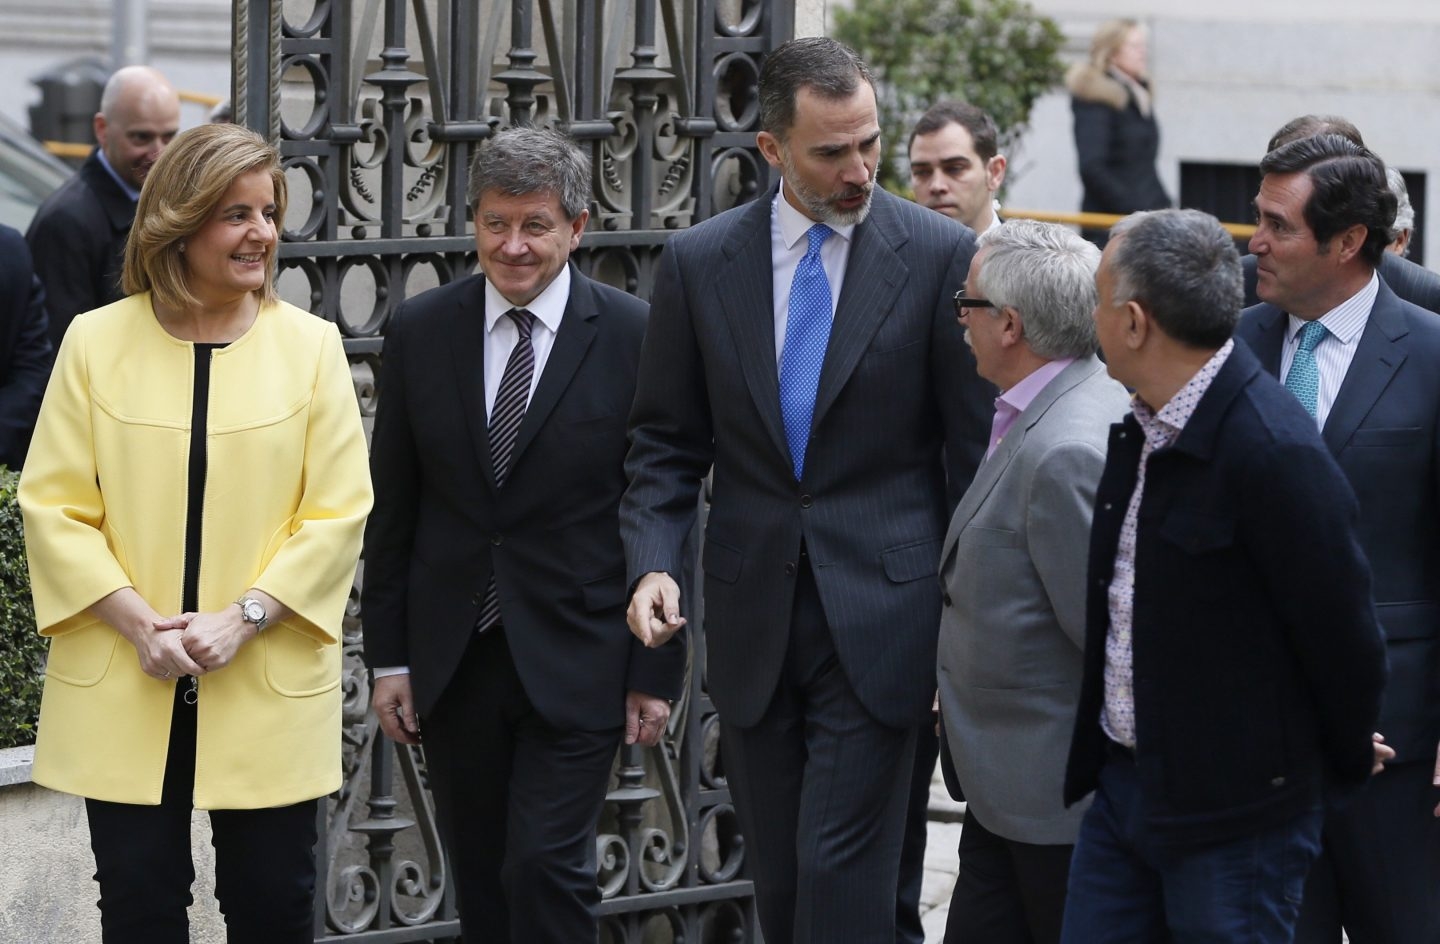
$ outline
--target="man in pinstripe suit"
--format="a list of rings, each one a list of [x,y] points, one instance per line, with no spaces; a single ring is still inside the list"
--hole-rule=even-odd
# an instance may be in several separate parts
[[[621,525],[632,583],[630,629],[647,644],[659,644],[682,625],[687,607],[675,583],[702,478],[713,468],[713,488],[703,556],[708,682],[722,720],[722,747],[767,944],[878,944],[895,940],[896,887],[916,727],[929,715],[941,598],[935,574],[951,498],[966,487],[983,452],[994,393],[977,375],[951,308],[974,251],[973,235],[953,221],[872,187],[880,134],[870,73],[851,50],[829,39],[810,38],[785,44],[767,59],[761,72],[759,150],[782,178],[761,200],[729,211],[672,238],[661,257],[631,420],[630,485],[622,502]],[[797,361],[816,369],[807,388],[795,382]]]

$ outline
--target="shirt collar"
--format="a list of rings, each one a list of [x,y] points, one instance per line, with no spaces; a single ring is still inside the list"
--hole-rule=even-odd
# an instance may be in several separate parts
[[[805,238],[808,231],[816,222],[799,211],[785,198],[786,184],[783,177],[774,199],[774,213],[778,221],[783,244],[788,249],[792,249]],[[856,224],[842,226],[826,223],[832,230],[848,242],[852,236]]]
[[[538,296],[525,306],[516,306],[502,295],[487,279],[485,283],[485,316],[487,333],[493,330],[499,319],[512,308],[523,307],[553,333],[557,333],[567,306],[571,280],[570,267],[567,263]]]
[[[113,180],[132,202],[138,201],[140,192],[120,177],[108,160],[103,150],[97,147],[95,152],[101,165]]]
[[[1200,401],[1234,348],[1234,340],[1229,338],[1174,396],[1157,412],[1137,396],[1132,397],[1132,411],[1151,447],[1160,448],[1174,441],[1193,415]]]
[[[1018,413],[1023,412],[1055,377],[1076,360],[1072,356],[1049,361],[1000,394],[998,401],[1006,404]]]
[[[1372,277],[1357,293],[1327,312],[1318,319],[1323,326],[1341,342],[1348,345],[1363,331],[1378,293],[1379,283],[1378,273],[1372,272]],[[1296,335],[1307,322],[1291,314],[1287,317],[1286,338],[1287,343],[1293,342]]]

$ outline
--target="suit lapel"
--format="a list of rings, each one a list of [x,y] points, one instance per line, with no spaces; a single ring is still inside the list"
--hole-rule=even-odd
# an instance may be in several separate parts
[[[959,535],[980,509],[1022,446],[1029,432],[1059,398],[1103,368],[1095,357],[1089,357],[1070,364],[1045,387],[1017,418],[994,453],[984,460],[956,508],[944,541],[942,553],[942,575],[952,563]]]
[[[1285,313],[1273,306],[1267,304],[1256,313],[1256,333],[1252,351],[1260,362],[1263,368],[1273,376],[1279,377],[1282,350],[1284,342],[1287,317]]]
[[[564,315],[539,381],[517,432],[510,467],[515,468],[521,456],[549,415],[574,376],[597,333],[596,319],[601,315],[588,281],[572,265],[570,291]]]
[[[485,406],[484,348],[485,340],[485,301],[483,276],[471,277],[470,291],[459,301],[451,315],[453,323],[450,333],[452,364],[457,387],[457,399],[472,437],[473,445],[486,482],[493,491],[496,486],[489,446],[487,416]]]
[[[717,294],[736,344],[741,370],[766,430],[782,456],[789,456],[779,403],[777,356],[775,338],[772,254],[770,232],[771,205],[775,191],[773,187],[766,197],[754,201],[728,233],[722,246],[724,258],[716,283],[727,289]]]
[[[842,288],[818,385],[812,428],[818,427],[828,409],[835,401],[879,327],[889,313],[899,292],[897,288],[905,279],[909,269],[898,251],[908,237],[895,222],[885,194],[877,189],[869,217],[854,229]]]
[[[1333,454],[1338,454],[1345,446],[1358,426],[1373,407],[1407,356],[1404,338],[1408,333],[1408,327],[1393,292],[1381,281],[1378,295],[1360,339],[1353,359],[1339,390],[1322,432],[1323,439]]]

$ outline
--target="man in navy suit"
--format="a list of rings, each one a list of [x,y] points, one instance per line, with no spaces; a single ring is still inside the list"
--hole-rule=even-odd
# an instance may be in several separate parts
[[[1358,541],[1356,498],[1307,415],[1231,334],[1241,306],[1240,265],[1233,242],[1214,218],[1190,209],[1136,214],[1113,229],[1097,274],[1096,329],[1111,375],[1135,390],[1131,413],[1111,431],[1091,532],[1084,673],[1064,789],[1066,803],[1096,794],[1083,820],[1071,866],[1062,937],[1064,944],[1239,941],[1289,944],[1309,865],[1319,851],[1323,802],[1362,785],[1388,749],[1371,741],[1385,675],[1385,657],[1371,596],[1370,573]]]
[[[1440,941],[1440,832],[1437,746],[1440,742],[1440,368],[1440,317],[1400,299],[1377,273],[1396,208],[1380,159],[1342,135],[1324,134],[1290,142],[1270,152],[1261,163],[1262,183],[1255,201],[1259,223],[1249,246],[1258,259],[1258,294],[1265,302],[1247,310],[1236,334],[1253,349],[1266,369],[1297,391],[1360,500],[1361,540],[1375,576],[1375,595],[1392,671],[1377,730],[1398,755],[1352,804],[1327,816],[1322,854],[1309,879],[1297,940],[1309,944],[1337,944],[1342,925],[1353,943]]]
[[[17,471],[22,466],[48,379],[52,360],[52,349],[47,333],[47,317],[44,288],[34,273],[28,248],[20,232],[0,225],[0,464]]]
[[[657,650],[643,648],[626,630],[624,557],[618,530],[618,506],[625,484],[626,422],[647,312],[643,301],[582,276],[568,260],[587,224],[591,162],[558,131],[514,127],[481,145],[472,164],[469,187],[480,272],[409,299],[395,312],[386,335],[372,453],[377,502],[366,529],[363,607],[366,661],[375,671],[374,709],[386,734],[402,744],[424,743],[432,792],[452,865],[465,939],[506,944],[576,944],[597,941],[596,829],[619,742],[655,745],[683,682],[683,639]]]
[[[995,391],[977,375],[952,309],[975,246],[970,231],[944,216],[873,188],[880,134],[871,75],[853,51],[830,39],[808,37],[785,44],[768,56],[761,71],[759,150],[782,180],[763,197],[672,237],[660,259],[631,423],[630,484],[621,508],[632,593],[631,631],[653,645],[681,626],[684,607],[676,582],[702,479],[714,468],[703,555],[707,677],[722,723],[722,748],[767,944],[896,941],[897,881],[916,731],[931,713],[941,598],[936,569],[951,500],[967,485],[983,453]]]

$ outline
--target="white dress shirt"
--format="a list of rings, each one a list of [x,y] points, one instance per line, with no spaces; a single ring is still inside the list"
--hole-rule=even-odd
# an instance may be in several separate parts
[[[776,365],[778,371],[783,350],[788,317],[788,303],[795,272],[808,249],[807,231],[816,223],[790,204],[784,197],[786,187],[783,178],[772,204],[771,233]],[[837,226],[828,224],[835,234],[822,245],[820,253],[832,297],[832,317],[841,292],[854,226]]]
[[[487,280],[485,284],[485,309],[486,335],[483,352],[484,362],[485,402],[487,424],[508,359],[520,336],[514,320],[504,316],[514,306]],[[537,297],[524,307],[534,316],[531,338],[534,354],[534,367],[529,396],[533,397],[568,303],[571,276],[568,264]],[[408,666],[375,667],[373,674],[375,678],[409,673]]]
[[[1378,274],[1372,274],[1370,281],[1357,293],[1320,317],[1319,321],[1328,330],[1313,350],[1319,376],[1316,417],[1318,426],[1323,429],[1356,351],[1378,293],[1379,281]],[[1298,347],[1299,333],[1307,321],[1289,314],[1279,373],[1282,381],[1287,377]]]

